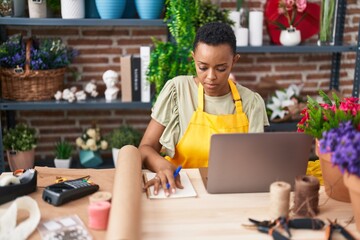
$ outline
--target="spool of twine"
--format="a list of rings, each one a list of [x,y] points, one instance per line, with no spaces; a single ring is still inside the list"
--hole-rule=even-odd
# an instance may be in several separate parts
[[[295,180],[295,192],[294,205],[293,212],[298,215],[302,216],[313,217],[319,212],[318,208],[319,198],[319,190],[320,186],[319,181],[316,177],[312,176],[297,176]]]
[[[289,206],[290,196],[291,186],[288,182],[279,181],[272,183],[270,186],[270,215],[271,219],[276,219],[280,217],[287,217],[289,212]]]

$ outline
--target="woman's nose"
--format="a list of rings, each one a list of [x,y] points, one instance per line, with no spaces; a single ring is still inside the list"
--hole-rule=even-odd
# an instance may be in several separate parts
[[[216,73],[214,69],[209,69],[207,77],[209,77],[207,78],[214,80],[212,79],[216,79]]]

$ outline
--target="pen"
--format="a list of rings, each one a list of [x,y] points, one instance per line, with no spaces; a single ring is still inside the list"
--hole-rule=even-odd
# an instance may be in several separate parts
[[[179,174],[179,173],[182,168],[181,164],[179,167],[178,166],[176,170],[175,170],[173,175],[175,179]],[[170,185],[168,182],[166,185],[167,189],[171,188],[170,187]]]

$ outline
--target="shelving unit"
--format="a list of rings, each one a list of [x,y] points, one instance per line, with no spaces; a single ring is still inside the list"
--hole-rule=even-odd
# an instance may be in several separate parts
[[[11,101],[0,99],[0,129],[2,130],[1,121],[3,110],[8,116],[8,121],[14,121],[11,112],[18,110],[78,110],[109,109],[113,110],[132,109],[151,109],[151,103],[135,102],[122,102],[119,100],[108,102],[103,99],[91,99],[84,101],[69,103],[65,101],[41,101],[27,102]],[[161,19],[150,20],[134,19],[75,19],[77,20],[69,19],[47,18],[42,19],[20,18],[4,17],[0,19],[0,25],[1,39],[5,41],[6,37],[3,26],[7,25],[16,26],[83,26],[87,27],[106,26],[123,26],[136,27],[153,26],[166,27],[166,23]],[[2,131],[0,132],[0,173],[4,171],[5,167],[4,157],[4,153],[2,145]]]
[[[356,52],[356,60],[355,73],[353,87],[353,96],[359,96],[360,80],[360,39],[358,39],[357,45],[343,45],[342,40],[346,7],[346,0],[339,0],[338,5],[335,46],[302,45],[289,47],[274,45],[266,45],[258,47],[237,47],[237,52],[242,53],[328,53],[332,54],[332,63],[330,85],[330,89],[339,89],[339,75],[341,55],[342,52]],[[114,19],[110,20],[98,19],[75,19],[77,20],[50,18],[41,19],[19,18],[4,17],[0,19],[0,28],[1,38],[5,40],[4,25],[21,26],[84,26],[88,27],[105,26],[130,26],[134,27],[157,26],[166,26],[162,19],[152,20],[130,19]],[[98,109],[151,109],[151,103],[143,103],[137,102],[125,103],[118,101],[108,103],[103,99],[89,100],[82,102],[71,103],[51,101],[35,102],[20,102],[0,100],[0,128],[1,126],[1,117],[2,111],[31,110],[65,110]],[[0,144],[0,173],[4,170],[4,160],[2,144]],[[0,131],[0,143],[2,142],[2,134]],[[360,33],[360,25],[359,27],[359,35]]]

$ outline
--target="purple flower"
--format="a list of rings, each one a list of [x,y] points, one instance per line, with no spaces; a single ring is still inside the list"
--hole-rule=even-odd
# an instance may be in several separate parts
[[[355,174],[360,177],[360,133],[353,125],[350,121],[346,122],[340,123],[338,128],[333,128],[328,131],[323,133],[323,137],[320,141],[320,150],[323,152],[332,152],[332,156],[331,161],[334,166],[338,166],[342,173],[346,171],[351,174]]]
[[[35,39],[32,46],[30,50],[30,69],[35,70],[40,70],[53,69],[67,67],[73,60],[78,54],[78,52],[71,48],[65,46],[60,39]],[[8,40],[0,45],[0,66],[6,68],[14,68],[18,67],[24,68],[25,64],[26,54],[26,48],[23,40],[21,34],[10,36]]]

